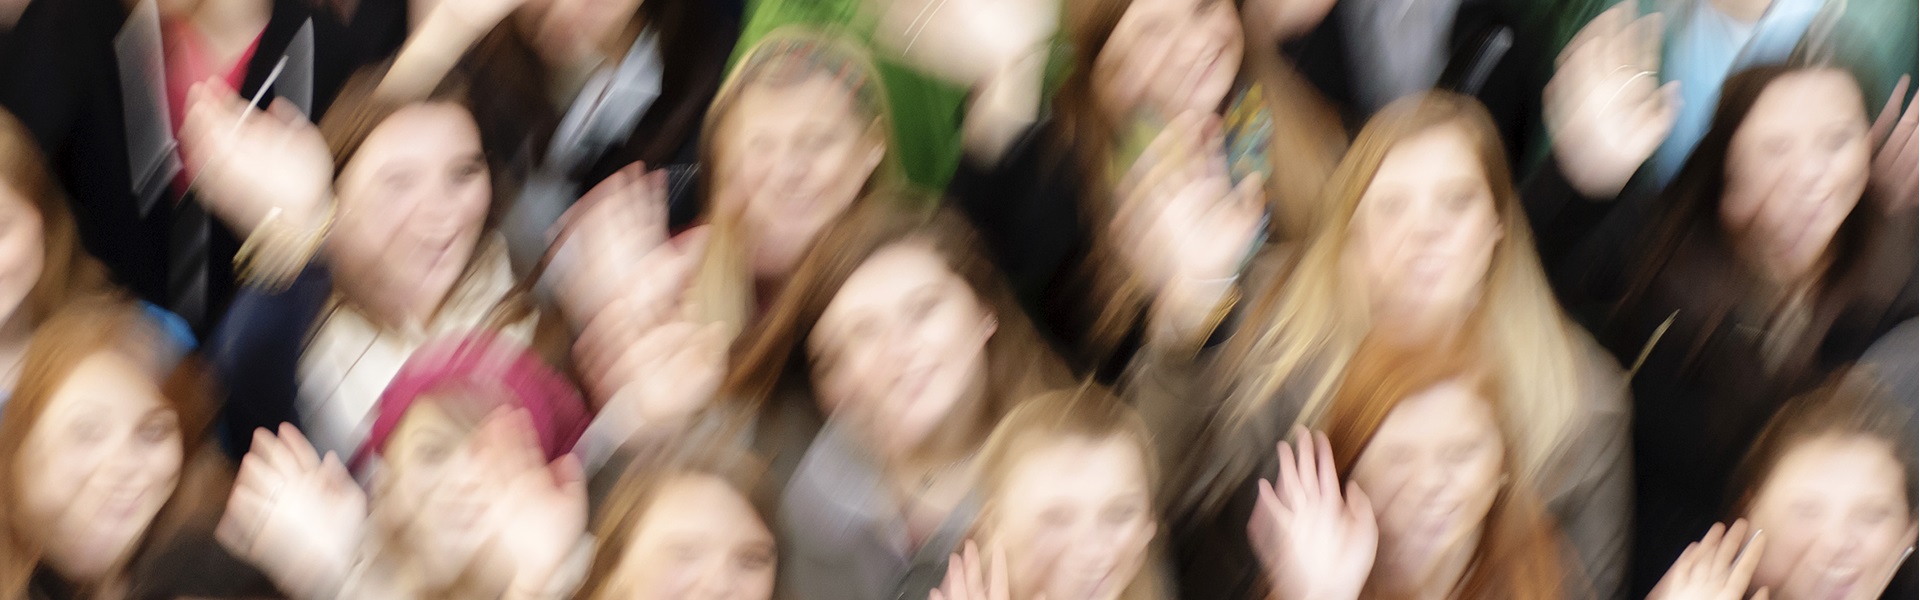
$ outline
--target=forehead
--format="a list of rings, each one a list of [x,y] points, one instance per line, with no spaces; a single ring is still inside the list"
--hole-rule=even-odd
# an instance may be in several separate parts
[[[775,74],[742,82],[733,106],[722,123],[722,130],[756,130],[770,126],[812,124],[844,124],[852,121],[854,101],[847,79],[825,71],[810,70],[792,74]]]
[[[396,159],[468,158],[481,151],[479,131],[471,113],[464,107],[446,102],[415,103],[401,108],[374,127],[347,165],[349,171],[363,165],[375,165]]]
[[[1471,137],[1463,126],[1456,124],[1444,124],[1427,128],[1402,139],[1392,145],[1384,156],[1373,180],[1374,184],[1405,184],[1420,180],[1431,180],[1449,177],[1483,178],[1482,169]]]
[[[109,416],[136,419],[153,409],[165,407],[165,403],[151,375],[133,359],[116,352],[97,352],[80,361],[50,397],[46,415],[50,417],[99,412]]]
[[[631,532],[634,540],[656,531],[690,529],[711,529],[718,525],[759,524],[759,517],[742,493],[721,478],[708,474],[678,474],[662,483],[647,506],[641,524]],[[747,528],[764,531],[763,526]]]
[[[1405,443],[1434,439],[1438,437],[1499,435],[1498,427],[1492,407],[1486,399],[1465,380],[1456,378],[1415,393],[1400,401],[1384,419],[1373,439],[1373,444],[1390,443]]]
[[[1807,131],[1811,120],[1865,121],[1865,109],[1859,87],[1850,75],[1838,70],[1815,70],[1791,73],[1774,80],[1760,93],[1740,127],[1741,131],[1778,132]]]
[[[910,241],[893,244],[874,253],[852,273],[834,296],[822,318],[824,320],[870,305],[890,303],[927,286],[951,282],[958,279],[932,247],[924,243]]]
[[[1107,496],[1133,493],[1150,494],[1145,461],[1148,455],[1138,443],[1123,435],[1112,435],[1098,440],[1079,436],[1055,437],[1030,445],[1012,459],[1001,495],[1010,505],[1009,510],[1017,510],[1023,504],[1019,501],[1066,495],[1083,496]]]
[[[1904,467],[1893,457],[1893,449],[1886,442],[1863,435],[1828,435],[1802,441],[1783,453],[1768,477],[1765,490],[1815,489],[1828,497],[1882,493],[1902,498],[1906,498]],[[1763,492],[1762,499],[1769,495]]]

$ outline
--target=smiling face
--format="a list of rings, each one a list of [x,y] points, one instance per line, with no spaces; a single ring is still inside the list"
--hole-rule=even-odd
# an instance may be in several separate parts
[[[1380,564],[1387,577],[1420,571],[1446,552],[1476,539],[1497,495],[1504,466],[1504,445],[1491,404],[1463,380],[1455,379],[1417,393],[1400,401],[1384,420],[1355,463],[1350,476],[1371,498],[1381,535]]]
[[[483,522],[493,490],[488,489],[485,470],[470,439],[478,420],[424,397],[412,405],[388,439],[383,453],[386,469],[378,498],[384,513],[400,517],[406,541],[422,561],[429,581],[445,585],[481,556],[489,534]]]
[[[665,600],[687,598],[722,600],[768,600],[773,594],[776,549],[773,535],[745,497],[722,478],[701,474],[681,474],[660,485],[645,513],[631,532],[627,546],[605,589],[596,598],[631,600]]]
[[[1006,552],[1014,598],[1061,598],[1107,600],[1119,598],[1142,571],[1157,525],[1153,513],[1144,449],[1136,442],[1118,435],[1099,440],[1071,436],[1029,448],[1018,456],[993,500],[988,536]]]
[[[1769,587],[1774,597],[1789,600],[1864,600],[1879,597],[1903,550],[1915,542],[1915,516],[1910,512],[1902,467],[1887,443],[1870,437],[1829,435],[1802,441],[1782,456],[1758,490],[1746,517],[1769,537],[1752,584]]]
[[[436,310],[468,266],[482,233],[492,192],[478,128],[467,109],[448,103],[426,103],[410,105],[393,113],[368,135],[335,181],[340,209],[329,244],[344,272],[361,281],[351,288],[378,297],[361,300],[368,304],[404,312],[404,317],[423,321]]]
[[[25,521],[40,528],[34,536],[43,541],[45,561],[68,580],[80,582],[96,582],[126,558],[176,488],[185,452],[177,413],[164,399],[152,376],[135,360],[116,352],[99,352],[80,361],[52,395],[25,439],[15,469],[24,510]]]
[[[716,171],[712,196],[725,205],[719,210],[739,213],[744,230],[742,237],[751,246],[750,266],[758,279],[779,281],[792,271],[818,234],[852,205],[885,156],[885,134],[873,118],[856,112],[854,96],[843,81],[821,70],[790,81],[758,81],[745,84],[721,120],[714,135]]]
[[[985,371],[987,342],[996,329],[996,320],[965,280],[953,272],[931,246],[918,242],[904,242],[887,247],[871,255],[844,283],[827,306],[807,340],[817,394],[827,411],[848,417],[885,451],[902,452],[919,445],[969,401],[977,402]]]
[[[1388,151],[1357,205],[1348,238],[1348,251],[1366,275],[1366,288],[1376,317],[1430,325],[1434,321],[1463,319],[1478,299],[1503,234],[1494,196],[1466,129],[1443,124],[1397,142]]]
[[[1216,112],[1222,106],[1238,75],[1243,55],[1244,40],[1237,13],[1231,3],[1223,0],[1133,0],[1125,10],[1094,63],[1093,78],[1103,105],[1119,113],[1146,111],[1167,119],[1186,111]]]
[[[1869,178],[1871,153],[1865,109],[1857,83],[1843,71],[1817,70],[1783,75],[1765,88],[1735,132],[1728,146],[1719,216],[1722,226],[1733,235],[1748,258],[1776,278],[1791,279],[1805,275],[1818,264],[1840,227],[1864,193]]]

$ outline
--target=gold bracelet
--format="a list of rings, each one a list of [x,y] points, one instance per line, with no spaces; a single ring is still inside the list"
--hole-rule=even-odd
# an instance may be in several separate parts
[[[276,206],[243,242],[234,259],[235,272],[242,284],[272,292],[285,290],[317,253],[334,223],[335,207],[330,203],[326,209],[324,220],[315,228],[303,230],[279,218],[283,211]]]

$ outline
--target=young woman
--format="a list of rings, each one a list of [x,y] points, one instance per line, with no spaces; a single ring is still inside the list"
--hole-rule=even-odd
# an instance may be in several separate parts
[[[1319,190],[1345,142],[1332,113],[1298,79],[1276,63],[1243,60],[1244,39],[1233,3],[1214,0],[1112,0],[1086,3],[1068,16],[1078,58],[1049,115],[1019,137],[997,162],[965,162],[949,191],[979,228],[1024,303],[1078,366],[1111,377],[1132,353],[1146,308],[1165,291],[1151,269],[1130,252],[1140,234],[1117,223],[1148,200],[1165,200],[1185,183],[1146,177],[1151,172],[1178,171],[1190,161],[1207,173],[1191,193],[1209,200],[1250,198],[1268,212],[1270,230],[1283,239],[1305,232]],[[1248,220],[1201,238],[1240,240],[1259,218]],[[1192,147],[1193,158],[1159,151],[1174,145]],[[1206,312],[1218,302],[1197,301]]]
[[[581,335],[574,352],[595,402],[603,407],[591,439],[590,465],[607,449],[649,432],[668,431],[710,402],[726,365],[725,347],[756,321],[795,272],[800,259],[824,230],[852,208],[891,194],[896,185],[886,143],[887,111],[876,80],[862,53],[842,40],[804,29],[778,31],[755,46],[720,92],[707,117],[702,148],[708,201],[704,225],[669,243],[665,177],[632,166],[597,186],[562,220],[564,238],[551,257],[557,299]]]
[[[772,600],[778,556],[768,513],[752,496],[758,483],[758,469],[736,446],[696,435],[677,436],[668,443],[644,449],[615,485],[613,491],[597,510],[595,536],[599,544],[593,567],[578,597],[588,599],[664,599],[694,597],[734,600]]]
[[[502,184],[514,201],[505,229],[517,269],[530,270],[545,252],[549,227],[585,189],[635,161],[672,174],[672,190],[688,190],[697,171],[694,160],[701,117],[722,80],[738,26],[723,7],[706,2],[680,0],[615,2],[486,0],[471,2],[437,2],[424,13],[381,85],[381,93],[396,100],[422,99],[449,73],[456,73],[484,92],[473,97],[476,118],[486,137],[506,145],[488,150],[504,158]],[[681,224],[697,213],[697,194],[676,194],[673,213]]]
[[[722,396],[768,415],[791,409],[780,405],[808,395],[829,420],[816,437],[805,431],[783,433],[763,422],[757,436],[766,456],[801,456],[789,478],[776,473],[775,484],[785,483],[777,527],[782,546],[783,588],[797,597],[892,598],[925,596],[938,582],[946,559],[973,524],[980,499],[976,494],[976,458],[992,426],[1017,402],[1059,381],[1058,366],[1021,318],[989,263],[981,259],[966,226],[943,213],[931,219],[876,204],[864,208],[834,229],[808,257],[759,331],[749,337]]]
[[[266,570],[280,587],[299,598],[471,598],[547,599],[570,596],[585,564],[586,488],[580,463],[567,452],[586,425],[585,408],[570,384],[516,344],[488,335],[436,341],[417,352],[382,396],[371,436],[348,463],[371,481],[371,499],[355,485],[333,452],[322,458],[297,430],[283,425],[277,436],[261,429],[244,464],[221,528],[222,542]]]
[[[1259,503],[1249,527],[1276,598],[1555,598],[1580,595],[1586,582],[1566,580],[1556,530],[1533,491],[1509,474],[1517,462],[1500,414],[1512,397],[1471,358],[1471,351],[1448,348],[1408,351],[1378,344],[1357,355],[1323,421],[1325,435],[1296,428],[1297,442],[1278,445],[1277,483],[1259,482]]]
[[[557,319],[541,318],[509,266],[503,242],[495,230],[495,195],[482,139],[458,84],[449,84],[424,101],[387,102],[371,93],[376,73],[368,72],[351,84],[320,129],[285,113],[249,114],[237,136],[230,131],[249,111],[230,91],[207,85],[200,89],[184,135],[189,157],[201,167],[202,194],[222,218],[250,239],[247,269],[256,288],[236,302],[233,318],[209,346],[235,401],[226,406],[230,451],[244,453],[252,429],[292,422],[322,450],[348,455],[362,443],[377,398],[414,349],[432,337],[488,329],[563,356],[565,343],[548,334],[565,334]]]
[[[1729,486],[1729,474],[1770,415],[1790,397],[1820,384],[1839,366],[1852,362],[1887,331],[1916,314],[1913,286],[1915,220],[1911,214],[1889,216],[1867,206],[1871,162],[1865,102],[1851,74],[1835,67],[1787,67],[1751,69],[1727,80],[1713,126],[1673,184],[1658,198],[1622,200],[1585,246],[1592,262],[1582,272],[1567,271],[1563,291],[1618,359],[1645,361],[1635,375],[1635,454],[1638,458],[1639,584],[1643,589],[1670,564],[1694,532],[1703,530],[1718,517],[1718,494]]]
[[[968,553],[951,556],[945,585],[932,597],[965,600],[982,597],[1020,599],[1043,598],[1150,599],[1172,597],[1155,548],[1160,524],[1154,502],[1158,473],[1146,423],[1134,411],[1102,391],[1089,388],[1074,392],[1051,392],[1028,401],[1010,412],[991,436],[981,458],[984,503]],[[1006,594],[982,596],[989,580],[1006,580]],[[991,549],[991,564],[980,564],[979,544]]]
[[[83,251],[71,211],[23,125],[10,114],[0,110],[0,195],[0,315],[0,380],[0,388],[10,390],[20,376],[27,344],[37,326],[59,307],[84,296],[108,291],[106,270]]]
[[[1175,510],[1191,510],[1200,523],[1196,539],[1182,543],[1184,564],[1235,571],[1186,581],[1246,581],[1250,561],[1240,537],[1259,474],[1273,471],[1267,451],[1291,426],[1320,419],[1361,339],[1372,334],[1409,347],[1467,343],[1482,349],[1490,378],[1514,400],[1500,412],[1510,433],[1513,482],[1538,494],[1566,532],[1587,575],[1608,596],[1623,574],[1630,474],[1624,453],[1627,419],[1617,367],[1561,312],[1534,255],[1531,237],[1491,120],[1472,100],[1445,92],[1400,100],[1373,117],[1336,173],[1319,226],[1280,280],[1252,292],[1245,323],[1222,351],[1226,396],[1209,449],[1184,471],[1195,478]]]
[[[222,457],[202,442],[213,412],[205,396],[207,380],[194,362],[178,363],[171,340],[154,328],[134,304],[96,299],[67,305],[47,318],[27,350],[22,378],[0,421],[0,473],[6,483],[0,502],[0,596],[39,599],[223,597],[273,596],[273,584],[213,544],[213,526],[230,473]]]
[[[1883,593],[1900,587],[1889,585],[1902,570],[1908,583],[1912,582],[1912,549],[1915,543],[1915,425],[1904,398],[1883,396],[1886,390],[1871,380],[1851,375],[1796,399],[1772,419],[1743,464],[1744,485],[1735,491],[1733,513],[1767,534],[1767,546],[1753,571],[1752,588],[1768,588],[1775,599],[1798,600],[1810,598],[1878,599]]]

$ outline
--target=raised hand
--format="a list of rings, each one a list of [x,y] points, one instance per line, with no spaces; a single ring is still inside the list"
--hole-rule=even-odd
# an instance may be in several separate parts
[[[1904,112],[1899,111],[1900,101],[1908,90],[1912,78],[1902,76],[1873,125],[1870,139],[1883,142],[1873,157],[1871,184],[1873,196],[1888,214],[1904,211],[1912,211],[1920,202],[1920,158],[1920,135],[1916,135],[1916,129],[1920,127],[1920,96],[1908,104]]]
[[[668,240],[665,171],[646,172],[644,163],[633,163],[610,176],[588,191],[556,224],[554,269],[559,284],[556,295],[562,309],[577,327],[583,325],[616,299],[626,294],[637,280],[649,275],[641,265],[648,254]]]
[[[961,552],[955,552],[950,556],[945,578],[941,586],[929,592],[929,600],[1011,600],[1011,593],[1004,549],[994,546],[989,557],[983,559],[976,543],[969,539]],[[1045,600],[1043,595],[1032,600]]]
[[[250,451],[242,461],[225,514],[216,529],[216,539],[231,552],[261,569],[277,586],[300,599],[331,598],[351,569],[365,535],[367,519],[367,498],[331,451],[323,459],[296,429],[283,423],[277,436],[264,429],[256,430]]]
[[[1638,169],[1666,138],[1677,118],[1680,101],[1678,82],[1659,85],[1663,20],[1657,13],[1635,19],[1633,3],[1627,1],[1604,12],[1579,31],[1558,59],[1555,74],[1544,89],[1544,110],[1555,154],[1563,173],[1579,192],[1591,198],[1614,198]]]
[[[1042,49],[1058,28],[1060,3],[1051,1],[1013,0],[902,0],[889,3],[876,30],[875,41],[883,48],[901,56],[904,62],[926,73],[965,87],[974,87],[1009,66],[1020,62]]]
[[[546,464],[530,419],[524,409],[497,411],[486,419],[474,435],[475,456],[499,493],[486,513],[492,548],[511,563],[514,590],[546,590],[579,544],[587,523],[587,500],[584,474],[579,460],[570,453]]]
[[[1748,538],[1748,522],[1737,519],[1731,527],[1715,523],[1700,541],[1690,544],[1649,595],[1648,600],[1741,600],[1745,596],[1765,545],[1764,533],[1756,531]],[[1770,592],[1763,588],[1752,597],[1756,600],[1765,600]]]
[[[302,229],[318,228],[332,202],[333,161],[327,145],[317,129],[290,104],[277,98],[266,112],[253,109],[221,81],[213,80],[193,85],[188,94],[188,109],[179,132],[182,153],[193,175],[197,199],[243,238],[272,215]]]
[[[1259,484],[1259,497],[1248,527],[1251,540],[1276,594],[1280,600],[1350,600],[1358,597],[1372,569],[1378,545],[1378,530],[1369,500],[1356,485],[1349,484],[1343,500],[1326,435],[1296,427],[1300,447],[1297,453],[1286,441],[1276,447],[1280,464],[1277,487],[1263,479]]]
[[[1224,138],[1216,117],[1200,113],[1190,113],[1174,120],[1148,147],[1120,184],[1118,205],[1110,229],[1126,258],[1154,291],[1154,339],[1187,339],[1198,335],[1230,289],[1259,232],[1265,201],[1263,179],[1256,175],[1234,184],[1228,171]]]

